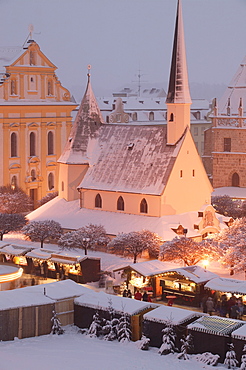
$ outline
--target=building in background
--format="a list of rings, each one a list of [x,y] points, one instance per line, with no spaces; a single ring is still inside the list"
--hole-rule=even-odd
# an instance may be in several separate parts
[[[71,111],[77,106],[71,98],[69,91],[62,86],[55,73],[57,68],[42,52],[38,44],[30,38],[22,47],[0,47],[0,186],[9,184],[21,187],[35,202],[50,192],[58,191],[58,168],[57,161],[65,144],[71,128]]]

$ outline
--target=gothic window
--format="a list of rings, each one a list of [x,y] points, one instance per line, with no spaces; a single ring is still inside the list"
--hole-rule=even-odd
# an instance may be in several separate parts
[[[140,204],[140,213],[148,213],[148,206],[147,202],[145,198],[143,198]]]
[[[235,187],[239,187],[240,183],[240,179],[238,174],[235,172],[232,176],[232,186]]]
[[[49,190],[53,190],[54,188],[54,175],[53,173],[49,173],[48,178],[48,188]]]
[[[193,168],[192,172],[192,176],[195,177],[195,170]]]
[[[101,194],[97,194],[95,198],[95,207],[98,208],[102,208],[102,199],[100,195]]]
[[[154,112],[150,112],[149,115],[149,119],[150,121],[154,121]]]
[[[31,180],[34,181],[36,180],[36,172],[33,168],[31,171]]]
[[[183,176],[183,172],[184,171],[180,170],[180,178],[184,177]]]
[[[48,134],[48,155],[50,155],[54,154],[54,136],[53,132],[49,131]]]
[[[123,196],[120,196],[117,201],[117,210],[125,211],[124,210],[124,201],[122,197]]]
[[[11,157],[17,157],[17,137],[16,133],[13,132],[11,135]]]
[[[12,176],[11,183],[11,188],[14,190],[17,186],[17,178],[14,174],[14,176]]]
[[[30,156],[35,156],[36,154],[36,136],[34,132],[31,132],[30,135]]]
[[[50,79],[48,82],[48,93],[49,97],[51,95],[53,95],[53,83]]]
[[[169,121],[172,122],[174,121],[174,114],[172,113],[171,112]]]
[[[231,138],[224,138],[224,152],[231,152]]]
[[[11,82],[11,95],[16,95],[17,94],[16,85],[16,79],[12,79]]]

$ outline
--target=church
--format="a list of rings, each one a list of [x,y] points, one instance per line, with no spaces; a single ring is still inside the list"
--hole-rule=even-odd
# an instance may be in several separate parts
[[[137,231],[145,229],[158,233],[164,240],[169,240],[178,235],[184,235],[195,238],[205,237],[209,233],[215,233],[225,227],[228,220],[224,217],[216,215],[214,209],[210,204],[212,188],[190,132],[190,106],[192,102],[190,97],[186,59],[181,0],[178,1],[168,93],[166,98],[167,110],[167,124],[134,123],[127,120],[105,123],[92,90],[90,71],[88,73],[88,83],[72,129],[64,149],[59,159],[59,196],[28,215],[29,220],[56,219],[65,230],[77,229],[90,223],[103,225],[108,235],[114,236],[121,232]]]
[[[63,149],[72,126],[72,118],[71,113],[77,105],[72,99],[68,90],[62,86],[55,73],[57,67],[44,55],[39,46],[32,38],[32,32],[30,32],[29,37],[22,47],[0,47],[0,186],[5,186],[9,184],[20,187],[33,199],[34,203],[48,193],[52,193],[58,190],[58,167],[57,162]]]

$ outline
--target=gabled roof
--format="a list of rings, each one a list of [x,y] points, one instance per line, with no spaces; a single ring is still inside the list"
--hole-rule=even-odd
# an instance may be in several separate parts
[[[88,164],[89,162],[91,152],[90,150],[91,146],[94,146],[94,142],[98,137],[98,131],[102,123],[104,122],[90,83],[90,74],[88,74],[88,81],[86,90],[84,96],[82,100],[72,129],[65,147],[63,152],[58,161],[58,162],[62,163],[71,164]]]
[[[94,156],[90,162],[90,166],[84,178],[77,188],[92,189],[98,189],[108,191],[115,191],[157,195],[161,195],[166,185],[175,161],[184,138],[184,135],[177,144],[172,146],[167,145],[167,140],[166,136],[167,130],[166,126],[149,126],[104,124],[99,131],[99,136],[94,145]]]
[[[169,86],[167,96],[166,103],[191,103],[188,80],[185,45],[183,23],[181,0],[178,0],[176,20],[175,31],[173,46],[173,50],[169,82]]]

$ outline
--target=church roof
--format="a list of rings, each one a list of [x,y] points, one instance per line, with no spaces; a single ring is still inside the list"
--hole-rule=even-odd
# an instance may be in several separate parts
[[[168,93],[167,96],[166,103],[191,103],[189,88],[187,67],[186,60],[186,56],[184,34],[183,22],[182,11],[181,0],[178,0],[176,20],[175,31],[173,46],[173,50],[169,83]]]
[[[89,164],[90,150],[91,146],[93,146],[94,142],[98,137],[98,131],[102,123],[104,122],[94,94],[91,86],[90,79],[90,75],[88,72],[88,81],[85,93],[80,105],[78,112],[76,116],[74,124],[65,147],[63,152],[58,161],[58,162],[62,163],[73,164]]]
[[[84,178],[78,188],[103,190],[108,191],[116,191],[147,194],[160,195],[163,191],[168,179],[183,139],[180,140],[177,145],[171,146],[167,145],[167,141],[166,137],[167,129],[165,125],[151,126],[104,124],[99,131],[99,136],[94,146],[94,154],[90,161],[90,166]]]
[[[242,98],[243,105],[245,105],[246,103],[246,55],[236,72],[231,81],[229,85],[226,89],[222,97],[219,102],[218,106],[218,110],[219,114],[227,114],[228,98],[230,102],[230,108],[231,114],[235,114],[238,115],[238,110],[240,103],[240,98]]]

